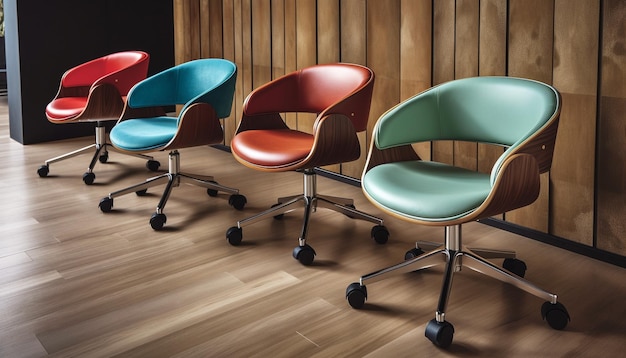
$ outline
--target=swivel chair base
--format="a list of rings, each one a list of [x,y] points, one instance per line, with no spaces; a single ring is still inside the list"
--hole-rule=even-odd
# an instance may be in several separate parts
[[[84,183],[88,185],[94,184],[95,176],[93,170],[98,160],[102,163],[106,163],[108,160],[108,148],[112,149],[119,153],[137,157],[148,160],[146,166],[150,171],[157,171],[160,165],[159,161],[154,161],[153,157],[142,154],[138,154],[119,151],[116,148],[106,141],[106,127],[98,120],[95,130],[95,143],[74,151],[46,160],[44,164],[38,168],[37,172],[40,177],[46,177],[49,173],[49,168],[50,164],[74,157],[95,149],[95,151],[86,172],[84,173],[82,178]]]
[[[269,209],[251,217],[238,221],[236,226],[229,228],[226,234],[226,238],[231,245],[236,246],[240,244],[242,240],[242,228],[271,216],[277,219],[281,219],[284,214],[294,210],[298,207],[304,206],[304,217],[298,246],[293,250],[293,257],[304,265],[311,265],[316,254],[312,247],[306,244],[306,240],[310,215],[320,207],[341,213],[351,218],[368,221],[377,224],[372,228],[371,235],[374,240],[379,244],[383,244],[387,242],[389,236],[389,232],[383,225],[383,220],[354,208],[353,199],[316,194],[316,174],[314,169],[306,169],[304,171],[303,190],[304,194],[278,198],[278,203],[274,205]]]
[[[435,318],[427,324],[425,336],[436,345],[445,348],[451,344],[454,332],[454,326],[445,320],[445,313],[453,279],[454,273],[465,267],[512,285],[546,301],[541,308],[542,316],[552,328],[559,330],[565,328],[570,319],[568,312],[562,304],[557,301],[557,296],[538,287],[523,278],[526,266],[523,262],[515,258],[515,253],[511,251],[502,251],[479,249],[471,249],[462,245],[461,232],[461,225],[446,227],[445,244],[441,247],[425,253],[418,244],[415,249],[409,250],[405,256],[405,262],[362,276],[359,282],[350,284],[346,290],[346,298],[351,307],[358,309],[362,308],[367,298],[366,284],[381,280],[390,275],[417,271],[440,265],[445,265],[445,270],[442,287]],[[507,270],[502,269],[487,261],[485,258],[505,258],[504,266]],[[486,257],[480,257],[477,253],[482,253]]]
[[[110,212],[113,207],[113,198],[121,196],[134,192],[139,196],[143,196],[147,193],[147,189],[159,185],[165,184],[165,189],[157,206],[156,211],[151,217],[150,222],[151,227],[155,230],[161,230],[166,222],[167,218],[163,211],[169,197],[173,188],[180,186],[181,183],[187,183],[206,188],[209,196],[213,197],[217,196],[219,191],[230,193],[229,204],[238,210],[242,210],[247,202],[245,196],[239,194],[239,190],[218,184],[212,176],[205,176],[186,173],[180,171],[180,153],[176,150],[169,152],[169,172],[147,179],[146,181],[111,193],[106,197],[100,200],[99,207],[103,213]]]

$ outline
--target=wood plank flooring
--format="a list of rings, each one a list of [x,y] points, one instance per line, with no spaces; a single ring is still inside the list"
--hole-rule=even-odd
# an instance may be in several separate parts
[[[46,159],[91,143],[92,137],[24,146],[9,138],[6,97],[0,97],[0,264],[0,357],[453,357],[591,357],[623,355],[626,348],[626,270],[477,223],[464,227],[465,244],[516,250],[529,267],[526,278],[559,295],[573,319],[565,331],[554,331],[540,318],[541,301],[513,287],[465,270],[456,276],[446,317],[456,328],[453,345],[447,351],[436,348],[424,336],[425,325],[434,316],[441,284],[441,269],[397,276],[368,285],[369,300],[363,310],[352,310],[345,300],[345,287],[364,274],[399,262],[415,240],[443,240],[443,229],[414,226],[385,216],[369,204],[357,187],[318,177],[319,193],[353,197],[358,208],[383,218],[392,235],[387,245],[377,245],[368,237],[372,225],[321,209],[313,215],[308,242],[318,252],[314,265],[305,268],[290,256],[300,231],[301,210],[285,215],[284,220],[266,220],[244,228],[244,241],[238,248],[227,244],[224,232],[238,220],[270,207],[276,197],[301,192],[301,179],[298,173],[273,174],[259,173],[238,164],[229,153],[214,148],[204,147],[181,150],[182,170],[215,176],[221,184],[239,188],[249,201],[244,211],[237,211],[228,205],[228,196],[208,197],[203,189],[186,185],[175,189],[165,209],[168,220],[164,231],[154,232],[148,222],[163,188],[149,190],[149,195],[116,197],[113,211],[104,215],[98,208],[99,199],[112,191],[151,177],[142,160],[111,152],[109,163],[95,165],[96,181],[89,187],[80,180],[90,160],[88,154],[51,165],[49,178],[39,178],[35,171]],[[162,165],[167,166],[167,153],[155,153]]]

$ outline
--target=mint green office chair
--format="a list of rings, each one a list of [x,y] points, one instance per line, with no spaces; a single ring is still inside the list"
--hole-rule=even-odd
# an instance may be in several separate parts
[[[510,251],[480,250],[467,248],[462,243],[461,224],[499,214],[531,204],[538,197],[540,189],[540,174],[550,170],[555,143],[561,106],[560,92],[550,86],[536,81],[507,77],[477,77],[451,81],[429,89],[399,104],[382,115],[375,126],[368,158],[362,178],[362,189],[368,199],[386,213],[412,223],[445,227],[445,243],[438,248],[425,242],[419,242],[414,249],[408,251],[402,263],[362,276],[360,282],[349,284],[345,296],[352,308],[362,308],[367,298],[366,284],[378,281],[392,274],[416,271],[443,264],[446,268],[435,318],[427,324],[425,334],[435,345],[446,348],[452,343],[454,328],[446,319],[445,313],[454,273],[465,267],[513,285],[547,301],[541,307],[541,314],[553,329],[563,329],[569,322],[569,314],[554,294],[545,291],[523,279],[527,266]],[[448,164],[421,160],[411,148],[410,144],[439,140],[464,141],[500,145],[505,148],[489,174],[472,171]],[[505,258],[502,269],[485,259]],[[424,253],[425,248],[434,249]]]
[[[112,211],[114,198],[134,192],[138,195],[145,195],[148,188],[160,185],[166,185],[157,207],[150,219],[150,225],[155,230],[162,229],[167,219],[163,210],[173,188],[177,187],[183,182],[206,188],[208,195],[214,197],[221,191],[231,194],[229,198],[229,204],[238,210],[242,210],[247,199],[235,189],[220,185],[210,176],[187,173],[180,171],[180,156],[179,149],[221,143],[224,136],[220,120],[230,115],[234,94],[237,69],[234,63],[224,59],[198,59],[181,64],[156,74],[136,84],[128,94],[126,105],[120,119],[110,132],[111,143],[119,150],[132,153],[140,153],[169,150],[169,171],[140,183],[111,193],[100,201],[99,206],[102,212]],[[178,116],[165,114],[164,108],[176,105],[183,105]]]

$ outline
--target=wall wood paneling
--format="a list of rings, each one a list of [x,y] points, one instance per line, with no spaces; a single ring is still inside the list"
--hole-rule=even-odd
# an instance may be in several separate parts
[[[377,73],[368,131],[360,136],[363,152],[360,160],[326,168],[353,178],[360,178],[372,127],[378,116],[397,103],[434,85],[457,78],[498,75],[530,78],[552,84],[563,94],[563,107],[553,169],[542,176],[542,191],[538,200],[530,206],[505,214],[501,220],[602,252],[607,251],[626,258],[626,228],[623,218],[626,213],[626,171],[623,166],[626,135],[623,114],[626,109],[626,59],[625,28],[626,3],[616,0],[249,0],[174,0],[176,62],[205,56],[232,58],[239,68],[238,87],[232,116],[225,122],[227,146],[235,130],[244,97],[254,88],[285,73],[313,64],[340,61],[367,65]],[[421,157],[455,164],[486,172],[502,152],[502,148],[464,143],[438,142],[413,146]],[[314,117],[310,115],[286,116],[289,126],[309,131]]]

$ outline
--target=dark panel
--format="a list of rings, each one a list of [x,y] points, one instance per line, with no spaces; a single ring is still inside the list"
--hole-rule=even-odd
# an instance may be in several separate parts
[[[91,1],[71,0],[57,2],[30,0],[5,0],[5,6],[15,9],[16,31],[7,32],[7,38],[12,37],[8,51],[8,71],[13,71],[9,90],[11,113],[11,137],[26,144],[93,134],[93,127],[89,125],[56,125],[49,123],[45,117],[45,106],[56,94],[61,76],[68,68],[112,52],[134,49],[143,50],[151,54],[150,74],[174,64],[172,2],[165,0],[138,0],[134,1],[112,0]]]

